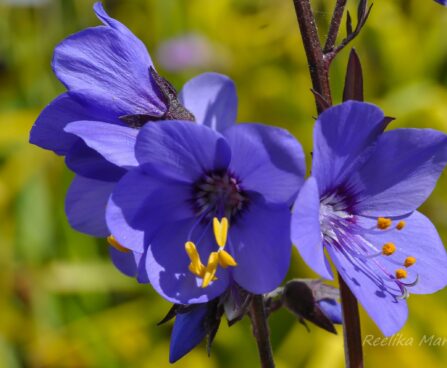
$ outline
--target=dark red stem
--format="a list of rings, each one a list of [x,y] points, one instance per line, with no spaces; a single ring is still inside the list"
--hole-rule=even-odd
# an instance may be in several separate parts
[[[298,21],[304,48],[306,53],[318,113],[321,113],[324,109],[332,104],[332,98],[329,80],[329,69],[331,62],[340,50],[344,47],[359,33],[369,14],[370,8],[366,11],[362,11],[356,31],[350,35],[338,46],[335,45],[346,3],[346,0],[337,0],[329,29],[329,33],[323,51],[320,41],[314,15],[311,7],[310,0],[293,0]],[[339,274],[339,280],[343,313],[343,321],[345,348],[346,367],[351,368],[359,368],[363,367],[363,355],[361,342],[360,321],[357,301]],[[367,1],[362,1],[364,6]]]

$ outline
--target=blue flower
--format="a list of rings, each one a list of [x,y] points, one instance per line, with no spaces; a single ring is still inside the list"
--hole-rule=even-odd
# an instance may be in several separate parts
[[[213,126],[216,117],[209,113],[211,108],[215,112],[237,102],[233,82],[226,77],[215,73],[205,73],[188,82],[178,98],[182,101],[176,101],[170,85],[155,73],[150,57],[144,45],[122,24],[106,14],[101,4],[97,3],[94,7],[95,13],[104,25],[84,30],[67,38],[56,47],[53,60],[53,69],[60,80],[69,90],[57,98],[44,109],[33,126],[30,136],[30,142],[66,157],[67,166],[77,174],[67,193],[66,211],[69,222],[74,229],[93,236],[104,237],[109,235],[105,220],[105,207],[114,185],[128,170],[136,165],[134,150],[138,124],[143,125],[148,120],[160,120],[181,116],[188,117],[188,109],[194,110],[197,123]],[[109,160],[97,153],[83,137],[84,129],[101,135],[104,143],[114,146],[116,141],[124,142]],[[228,124],[224,116],[219,124]],[[75,121],[77,125],[67,126]],[[229,119],[234,118],[227,114]]]
[[[326,250],[342,277],[360,302],[385,335],[391,335],[402,327],[407,317],[407,305],[405,300],[409,293],[432,293],[444,287],[447,282],[447,255],[435,228],[427,218],[416,210],[431,193],[447,161],[447,136],[440,132],[428,129],[400,129],[384,132],[387,120],[380,109],[370,104],[350,101],[324,111],[317,121],[314,132],[314,145],[312,175],[303,186],[296,200],[292,217],[292,239],[306,263],[325,278],[333,278],[323,250]]]
[[[442,5],[447,6],[447,0],[435,0],[436,2]]]
[[[134,252],[142,255],[139,264],[132,262],[141,279],[147,278],[155,289],[168,300],[179,304],[201,303],[213,299],[226,291],[233,281],[248,291],[257,294],[270,291],[280,284],[287,271],[290,259],[290,207],[303,180],[304,160],[300,145],[291,135],[282,129],[256,124],[238,124],[225,129],[220,133],[206,126],[177,121],[168,121],[144,126],[139,132],[135,148],[138,167],[129,171],[115,187],[107,211],[107,223],[117,242]],[[105,157],[118,148],[101,144],[98,136],[96,148]],[[235,114],[228,109],[210,111],[214,114],[227,113]]]

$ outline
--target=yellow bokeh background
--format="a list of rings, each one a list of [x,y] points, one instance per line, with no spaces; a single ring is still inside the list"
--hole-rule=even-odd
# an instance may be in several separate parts
[[[93,1],[73,0],[1,0],[0,5],[0,368],[35,367],[168,367],[169,338],[172,325],[155,326],[170,306],[146,285],[140,285],[116,271],[108,259],[105,241],[78,234],[68,226],[64,213],[64,196],[73,175],[64,166],[63,159],[28,143],[29,130],[41,109],[64,90],[51,71],[52,50],[63,38],[84,28],[100,24],[92,12]],[[292,0],[111,0],[104,3],[110,14],[123,22],[146,44],[158,70],[179,88],[191,77],[206,70],[228,74],[236,83],[239,97],[239,121],[257,121],[284,127],[292,131],[302,143],[309,159],[312,148],[312,129],[315,110],[305,56],[299,36]],[[381,106],[388,115],[397,117],[392,127],[407,126],[433,128],[447,132],[447,10],[431,0],[377,0],[365,29],[354,43],[364,67],[366,99]],[[366,367],[445,367],[447,360],[447,289],[434,295],[416,295],[409,298],[410,318],[400,334],[386,346],[365,346]],[[344,367],[342,330],[335,336],[311,326],[310,334],[287,311],[279,311],[269,319],[277,368],[298,367]],[[173,366],[178,367],[253,367],[258,365],[256,348],[248,321],[244,320],[230,328],[223,322],[209,358],[202,344]],[[173,69],[158,62],[157,57],[167,40],[191,34],[199,37],[201,46],[206,52],[201,63]],[[443,239],[447,242],[447,174],[443,174],[433,194],[422,209],[435,223]],[[348,51],[344,50],[334,62],[331,72],[331,81],[336,102],[340,101]],[[322,36],[326,31],[334,1],[314,0],[313,4]],[[289,277],[315,277],[294,252]],[[362,336],[381,337],[379,330],[362,310]],[[355,0],[347,0],[352,13],[356,15]],[[430,343],[422,339],[433,335],[435,339]]]

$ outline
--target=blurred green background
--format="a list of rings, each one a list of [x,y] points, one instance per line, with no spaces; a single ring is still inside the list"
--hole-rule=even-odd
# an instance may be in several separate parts
[[[64,194],[73,175],[64,167],[63,159],[28,144],[29,131],[40,110],[63,90],[50,68],[53,47],[65,37],[86,27],[99,24],[92,11],[93,1],[0,0],[0,368],[31,367],[167,367],[171,325],[155,326],[170,306],[147,286],[141,285],[117,272],[108,260],[106,241],[93,239],[70,230],[64,215]],[[239,121],[259,121],[289,128],[302,143],[308,155],[312,148],[311,135],[315,111],[306,64],[291,0],[135,0],[131,1],[104,1],[108,12],[123,22],[145,42],[159,71],[180,88],[185,81],[201,72],[211,70],[227,74],[236,81],[240,100]],[[354,43],[363,62],[367,100],[377,103],[390,115],[398,118],[392,126],[432,127],[447,132],[447,10],[430,0],[377,0],[366,28]],[[445,367],[447,360],[447,346],[418,345],[424,335],[447,338],[447,294],[446,290],[433,295],[409,298],[410,318],[399,337],[413,340],[412,346],[365,347],[366,367]],[[277,367],[344,367],[342,334],[331,335],[312,326],[310,334],[287,312],[279,311],[270,320]],[[257,352],[247,320],[229,328],[223,322],[209,359],[201,345],[174,366],[180,367],[257,367]],[[443,174],[436,191],[423,207],[447,242],[447,174]],[[340,100],[347,55],[346,49],[333,64],[331,81],[336,102]],[[335,1],[313,0],[323,35]],[[315,277],[294,252],[290,277]],[[362,311],[363,335],[381,336],[379,331]],[[355,15],[355,0],[347,0]]]

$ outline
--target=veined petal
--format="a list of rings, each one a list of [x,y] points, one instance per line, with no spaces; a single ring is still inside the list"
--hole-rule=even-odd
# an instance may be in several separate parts
[[[292,205],[297,193],[304,181],[305,169],[304,155],[300,144],[290,133],[283,129],[259,124],[245,123],[236,125],[226,130],[224,134],[228,141],[232,151],[232,160],[229,167],[241,181],[244,190],[253,191],[262,195],[268,203],[285,203]]]
[[[68,93],[64,93],[51,102],[40,114],[33,126],[30,135],[30,143],[37,145],[43,148],[51,150],[60,155],[66,155],[69,150],[78,139],[77,137],[64,131],[65,126],[71,122],[79,120],[96,120],[101,116],[101,112],[88,109],[70,96]]]
[[[110,234],[105,221],[105,215],[106,205],[115,183],[85,178],[81,176],[76,176],[71,184],[66,196],[65,205],[65,209],[68,220],[71,226],[78,231],[97,237],[105,237]]]
[[[198,304],[191,310],[185,313],[180,313],[176,316],[171,336],[170,345],[170,354],[169,359],[170,363],[174,363],[180,359],[188,353],[206,337],[206,319],[208,311],[208,307],[207,302],[203,304]]]
[[[64,130],[77,136],[83,140],[89,147],[95,150],[111,163],[117,166],[128,169],[138,165],[135,155],[135,146],[138,130],[123,126],[95,121],[76,121],[67,125]]]
[[[323,240],[320,225],[320,201],[318,185],[314,177],[309,177],[301,189],[295,202],[293,210],[291,228],[291,237],[292,241],[298,250],[302,258],[312,269],[323,277],[332,280],[333,276],[324,254]]]
[[[341,276],[368,314],[375,322],[385,336],[389,336],[394,334],[402,328],[407,319],[408,313],[407,304],[405,300],[397,298],[383,285],[374,278],[373,274],[366,269],[368,263],[357,262],[353,262],[354,258],[347,257],[347,253],[328,245],[327,249],[330,256]]]
[[[174,303],[185,304],[193,304],[207,302],[222,294],[227,288],[229,284],[229,274],[227,270],[219,267],[216,274],[217,279],[205,288],[201,288],[202,280],[190,272],[189,268],[190,260],[184,248],[185,241],[191,240],[187,237],[198,219],[192,218],[167,225],[162,227],[153,237],[147,252],[146,261],[146,268],[151,284],[158,293],[166,299]],[[214,242],[211,226],[205,227],[201,225],[196,228],[195,234],[202,234],[200,243],[196,244],[199,253],[203,259],[207,259],[210,253],[216,250],[216,246]]]
[[[237,264],[232,270],[232,274],[235,281],[246,290],[255,294],[260,294],[270,292],[280,285],[287,273],[290,263],[291,252],[290,229],[290,211],[287,205],[267,205],[253,199],[245,213],[231,225],[229,233],[229,241],[226,248],[231,253]]]
[[[103,4],[100,2],[96,2],[93,7],[95,13],[99,20],[100,19],[103,23],[103,24],[107,25],[115,29],[121,33],[126,34],[132,37],[135,37],[129,29],[124,25],[120,22],[112,18],[108,15],[104,9]]]
[[[126,174],[117,184],[108,203],[106,216],[108,226],[118,242],[127,248],[141,253],[149,244],[151,235],[156,232],[161,225],[173,223],[181,219],[193,217],[193,209],[190,203],[191,190],[188,185],[154,174],[149,176],[139,169],[133,169]]]
[[[101,107],[110,112],[117,117],[130,114],[149,114],[160,117],[166,111],[166,107],[157,94],[157,88],[149,75],[149,68],[153,65],[149,55],[143,43],[130,32],[124,25],[108,16],[100,4],[95,4],[95,11],[99,17],[106,25],[87,29],[68,37],[57,46],[54,53],[52,65],[56,75],[69,91],[88,104]]]
[[[77,174],[88,178],[111,182],[117,182],[126,172],[126,170],[113,164],[108,161],[96,151],[88,146],[80,139],[70,148],[71,149],[67,152],[65,162],[68,168]]]
[[[405,282],[411,282],[418,279],[417,284],[408,288],[409,293],[422,294],[433,293],[443,288],[447,285],[447,254],[436,229],[429,219],[419,212],[416,211],[404,218],[396,219],[395,224],[400,221],[404,221],[405,225],[401,230],[397,230],[393,225],[392,229],[385,231],[378,230],[374,232],[367,233],[363,236],[380,250],[385,243],[391,242],[395,245],[396,251],[392,255],[381,257],[380,261],[391,272],[399,268],[404,268],[405,259],[412,256],[416,262],[407,269],[408,275],[407,280],[401,280]],[[359,217],[359,225],[368,229],[374,228],[377,220],[368,218]]]
[[[342,104],[329,108],[321,114],[316,122],[314,130],[314,144],[312,174],[317,180],[321,196],[335,188],[345,181],[355,169],[359,167],[369,156],[368,148],[374,145],[377,138],[385,129],[384,114],[379,108],[371,104],[353,101],[349,101]]]
[[[447,135],[431,129],[397,129],[385,133],[379,138],[372,155],[362,168],[349,178],[348,184],[356,198],[355,212],[367,216],[395,216],[404,215],[415,210],[425,201],[432,191],[447,162]]]
[[[179,99],[187,109],[193,113],[196,118],[196,122],[207,126],[217,131],[222,132],[227,128],[232,126],[236,122],[237,112],[237,98],[236,89],[233,81],[226,76],[215,73],[204,73],[192,79],[185,84],[179,95]]]
[[[180,180],[194,182],[210,171],[224,170],[228,167],[231,157],[231,151],[226,141],[220,134],[205,126],[189,122],[175,121],[163,121],[152,124],[147,124],[141,129],[137,138],[136,149],[136,157],[142,168],[150,174],[153,170],[162,172],[169,176],[175,177]]]

